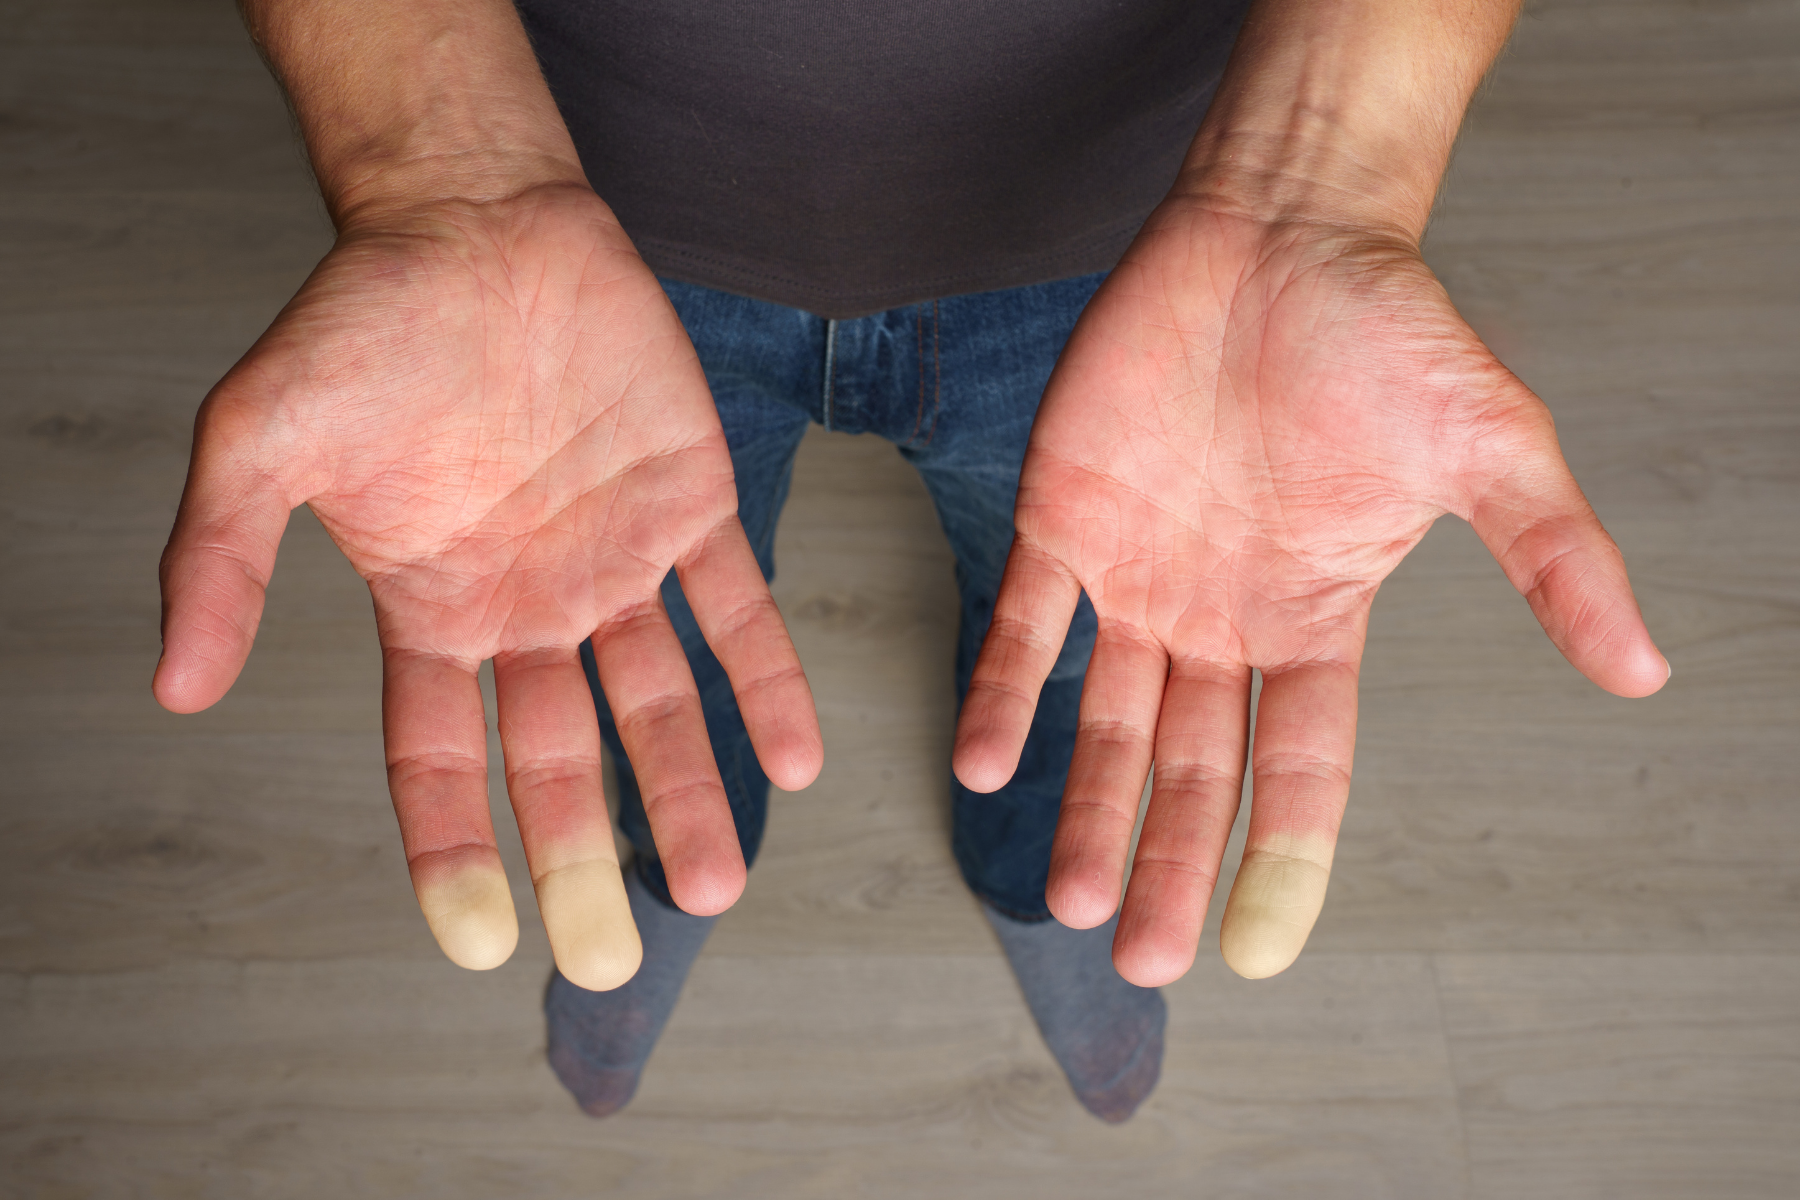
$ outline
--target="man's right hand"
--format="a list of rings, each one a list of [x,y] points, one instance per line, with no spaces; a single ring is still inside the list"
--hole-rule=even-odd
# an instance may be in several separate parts
[[[493,658],[508,785],[549,938],[562,973],[588,989],[616,987],[635,971],[640,951],[623,890],[601,786],[599,732],[577,649],[591,635],[603,685],[636,774],[676,902],[695,914],[719,913],[740,895],[745,871],[691,673],[660,600],[659,585],[673,567],[707,638],[730,676],[761,764],[780,788],[803,788],[818,772],[823,751],[811,697],[798,660],[738,521],[730,458],[700,364],[672,306],[605,205],[587,188],[563,182],[497,200],[440,202],[343,223],[338,243],[267,332],[206,399],[199,415],[189,480],[163,564],[164,650],[153,685],[159,702],[178,713],[205,709],[227,692],[248,655],[288,511],[307,502],[371,588],[384,660],[384,722],[390,785],[417,894],[438,942],[453,961],[478,970],[506,960],[518,933],[487,807],[485,721],[476,671]]]

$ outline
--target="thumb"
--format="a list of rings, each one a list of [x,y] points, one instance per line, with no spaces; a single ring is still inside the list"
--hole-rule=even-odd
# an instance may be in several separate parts
[[[1607,533],[1565,464],[1546,408],[1527,392],[1507,437],[1501,439],[1472,506],[1470,522],[1530,606],[1549,637],[1576,668],[1608,692],[1629,697],[1644,697],[1662,688],[1672,670],[1651,639],[1630,586],[1622,553]]]
[[[260,619],[279,544],[292,507],[284,481],[267,469],[244,419],[227,414],[216,393],[201,408],[187,482],[174,526],[160,563],[163,651],[153,678],[152,691],[163,708],[189,714],[210,707],[230,689],[247,659]]]

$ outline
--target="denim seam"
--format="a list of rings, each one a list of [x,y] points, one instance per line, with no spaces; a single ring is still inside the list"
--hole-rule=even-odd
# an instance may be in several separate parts
[[[821,407],[821,426],[828,431],[832,430],[833,382],[835,363],[835,343],[838,324],[837,319],[827,319],[826,348],[824,368],[824,380]]]
[[[923,427],[925,400],[925,369],[923,349],[923,303],[914,307],[918,310],[915,322],[917,356],[918,390],[918,400],[913,430],[906,440],[906,444],[910,445],[916,442]]]
[[[932,302],[933,336],[933,403],[931,424],[926,433],[924,444],[928,446],[932,443],[941,410],[941,367],[939,303],[935,298]],[[921,373],[921,395],[923,379]]]

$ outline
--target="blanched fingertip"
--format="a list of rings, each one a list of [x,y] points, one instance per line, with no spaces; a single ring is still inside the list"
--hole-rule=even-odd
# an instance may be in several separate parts
[[[415,877],[415,892],[430,929],[443,952],[455,964],[469,970],[488,970],[504,964],[516,948],[519,934],[515,908],[504,870],[496,852],[488,851],[489,861],[464,861],[451,868],[434,871],[426,878]]]
[[[1298,958],[1320,913],[1327,889],[1334,843],[1323,837],[1293,837],[1272,848],[1246,849],[1221,922],[1220,941],[1223,957],[1234,972],[1247,979],[1263,979],[1281,973]]]
[[[575,985],[591,991],[609,991],[631,980],[642,961],[642,943],[631,912],[621,870],[616,862],[598,859],[574,863],[545,873],[535,881],[537,901],[559,971]]]

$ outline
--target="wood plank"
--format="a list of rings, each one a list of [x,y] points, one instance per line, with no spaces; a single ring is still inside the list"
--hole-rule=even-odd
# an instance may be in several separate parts
[[[1679,954],[1445,955],[1438,960],[1446,1022],[1460,1095],[1476,1197],[1556,1196],[1561,1200],[1655,1200],[1662,1197],[1772,1198],[1791,1194],[1800,1166],[1800,1009],[1800,954]]]
[[[1535,0],[1466,129],[1426,254],[1477,328],[1554,409],[1571,463],[1629,557],[1647,616],[1678,669],[1667,691],[1643,703],[1606,698],[1563,663],[1466,527],[1444,521],[1383,588],[1370,632],[1357,780],[1328,906],[1308,953],[1286,976],[1253,985],[1229,976],[1211,948],[1175,988],[1165,1083],[1134,1124],[1109,1130],[1077,1110],[1036,1036],[945,844],[954,597],[948,554],[921,485],[887,445],[814,431],[803,446],[775,586],[819,697],[830,758],[818,784],[775,801],[763,858],[702,959],[636,1106],[607,1123],[581,1119],[544,1068],[537,998],[549,963],[495,764],[490,789],[524,931],[516,960],[484,976],[456,971],[436,953],[411,898],[380,773],[378,671],[366,592],[308,512],[294,515],[257,649],[236,692],[210,713],[180,719],[155,708],[145,686],[158,647],[154,567],[180,488],[193,405],[275,314],[330,242],[278,96],[224,0],[0,1],[0,574],[0,721],[0,1193],[39,1196],[907,1196],[1786,1197],[1796,1174],[1800,896],[1790,746],[1800,721],[1800,411],[1800,213],[1800,9],[1788,0]]]
[[[544,1068],[535,1003],[546,966],[541,947],[487,976],[383,955],[328,963],[184,964],[145,974],[5,976],[7,1094],[0,1096],[0,1148],[28,1185],[155,1196],[447,1194],[643,1196],[1085,1197],[1134,1185],[1148,1195],[1258,1196],[1321,1191],[1350,1198],[1462,1196],[1464,1167],[1430,963],[1418,956],[1321,956],[1266,988],[1206,969],[1171,990],[1173,1040],[1162,1089],[1130,1126],[1109,1129],[1079,1110],[1043,1048],[992,940],[983,955],[703,956],[632,1108],[600,1124],[578,1115]]]

